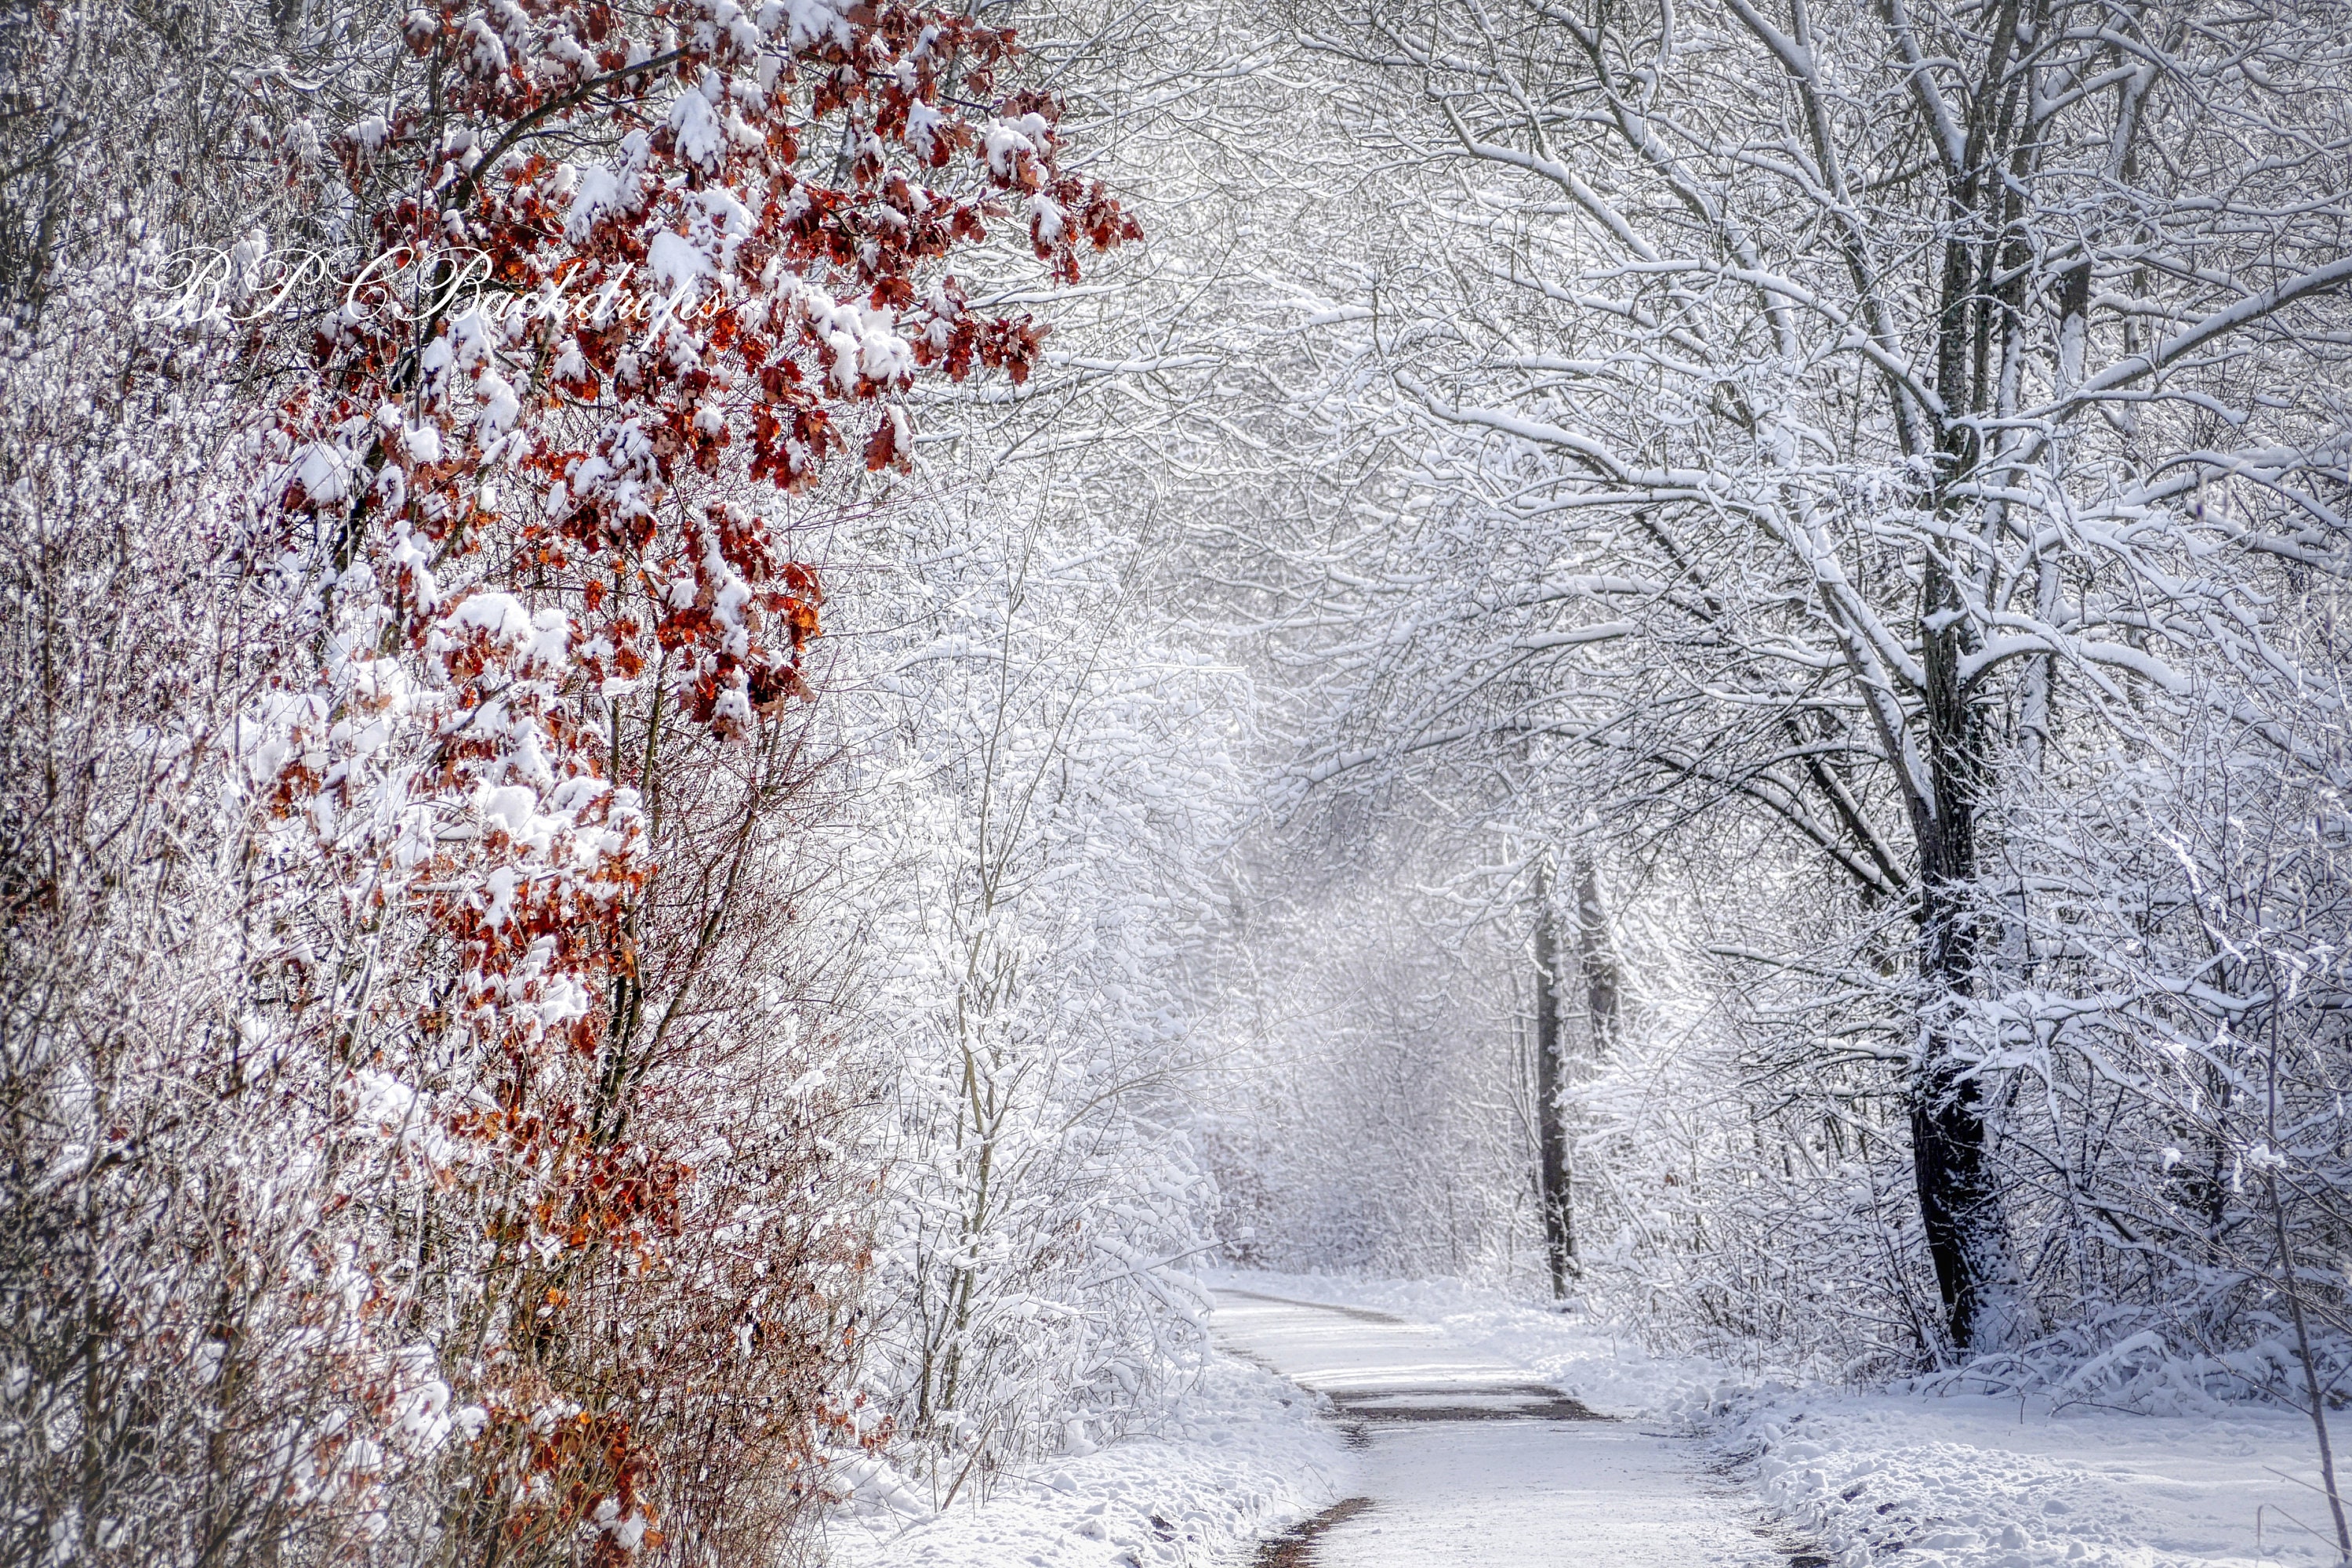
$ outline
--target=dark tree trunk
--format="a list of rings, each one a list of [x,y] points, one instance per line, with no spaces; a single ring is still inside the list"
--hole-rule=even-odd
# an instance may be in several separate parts
[[[1615,1047],[1622,1009],[1622,979],[1615,956],[1608,940],[1605,918],[1594,866],[1589,859],[1580,867],[1577,885],[1578,958],[1584,985],[1586,1012],[1591,1032],[1590,1047],[1596,1058],[1606,1056]]]
[[[1911,1125],[1916,1178],[1925,1232],[1954,1347],[1963,1354],[1994,1348],[2006,1337],[2014,1316],[2009,1288],[2005,1215],[1985,1156],[1985,1125],[1978,1081],[1956,1077],[1940,1053],[1923,1065],[1912,1089]]]
[[[1538,871],[1537,923],[1535,935],[1537,1086],[1538,1148],[1538,1189],[1554,1298],[1564,1299],[1576,1265],[1570,1159],[1561,1094],[1566,1083],[1565,1042],[1560,1016],[1559,920],[1555,910],[1550,869],[1548,865]]]
[[[2002,1196],[1990,1164],[1981,1084],[1954,1055],[1953,1016],[1974,987],[1985,922],[1971,900],[1977,877],[1976,815],[1984,790],[1989,739],[1983,719],[1958,675],[1968,646],[1958,592],[1940,563],[1929,563],[1923,589],[1924,729],[1932,795],[1912,805],[1919,858],[1921,1010],[1916,1060],[1909,1089],[1915,1173],[1924,1228],[1953,1348],[1963,1356],[2000,1347],[2018,1325],[2020,1308]]]
[[[1958,575],[1967,559],[1932,551],[1924,563],[1919,605],[1923,685],[1919,722],[1927,777],[1906,792],[1918,855],[1921,994],[1916,1061],[1909,1089],[1915,1172],[1923,1222],[1953,1348],[1963,1356],[2000,1346],[2018,1325],[2020,1303],[2001,1196],[1989,1159],[1982,1088],[1953,1053],[1956,1016],[1975,986],[1984,925],[1975,906],[1978,812],[1987,795],[1990,739],[1982,710],[1962,672],[1979,636]],[[1953,494],[1960,482],[1976,480],[1988,456],[1980,416],[1989,412],[1994,384],[1991,353],[1998,341],[2006,355],[2017,297],[1995,287],[1993,261],[2005,242],[2021,256],[2014,193],[1998,177],[2017,144],[2017,84],[2009,68],[2021,40],[2025,0],[2000,0],[1990,17],[1990,48],[1966,126],[1966,143],[1949,189],[1936,351],[1937,511],[1958,527],[1972,505]]]

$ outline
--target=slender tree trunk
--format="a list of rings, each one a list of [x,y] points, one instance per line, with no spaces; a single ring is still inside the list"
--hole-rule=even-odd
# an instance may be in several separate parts
[[[2337,1541],[2340,1564],[2352,1564],[2352,1530],[2339,1489],[2326,1410],[2327,1392],[2315,1362],[2294,1244],[2278,1181],[2279,1145],[2280,1018],[2274,1009],[2268,1021],[2268,1047],[2265,1054],[2264,1149],[2271,1160],[2263,1168],[2264,1195],[2273,1226],[2280,1287],[2286,1300],[2305,1381],[2307,1405],[2320,1461],[2324,1488]],[[2270,989],[2280,989],[2274,978]]]
[[[2352,1563],[2352,1529],[2338,1486],[2326,1411],[2326,1394],[2315,1367],[2292,1245],[2274,1169],[2265,1172],[2268,1205],[2273,1224],[2282,1287],[2288,1305],[2300,1363],[2304,1371],[2307,1402],[2321,1465],[2325,1494],[2329,1505],[2339,1550],[2339,1563]]]
[[[1538,1194],[1554,1298],[1565,1299],[1575,1266],[1575,1256],[1570,1158],[1561,1096],[1566,1079],[1559,990],[1560,961],[1558,915],[1554,906],[1552,872],[1549,861],[1538,868],[1535,950],[1537,1079],[1538,1140]]]
[[[1578,959],[1584,987],[1586,1014],[1591,1032],[1590,1047],[1596,1058],[1609,1054],[1616,1044],[1622,1011],[1622,982],[1615,954],[1608,940],[1605,917],[1594,864],[1589,858],[1580,867],[1577,880]]]

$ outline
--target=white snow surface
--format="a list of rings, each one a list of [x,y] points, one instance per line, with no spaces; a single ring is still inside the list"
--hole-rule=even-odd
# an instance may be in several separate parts
[[[1255,1281],[1229,1280],[1218,1293],[1218,1334],[1337,1401],[1351,1414],[1367,1413],[1359,1493],[1370,1506],[1330,1526],[1314,1543],[1314,1561],[1323,1568],[1417,1568],[1506,1563],[1524,1568],[1780,1568],[1787,1557],[1759,1534],[1760,1514],[1752,1502],[1705,1471],[1706,1452],[1696,1439],[1639,1420],[1549,1419],[1532,1413],[1553,1401],[1515,1358],[1432,1326],[1280,1299]],[[1443,1419],[1445,1411],[1477,1410],[1477,1419]],[[1411,1411],[1421,1419],[1381,1419]]]
[[[1910,1568],[2172,1568],[2335,1563],[2327,1504],[2317,1491],[2316,1449],[2308,1418],[2294,1411],[2253,1410],[2224,1416],[2147,1415],[2011,1397],[1780,1394],[1739,1396],[1720,1405],[1729,1451],[1780,1511],[1827,1543],[1841,1564],[1893,1563]]]
[[[1337,1426],[1318,1417],[1315,1398],[1281,1379],[1220,1352],[1207,1356],[1198,1376],[1150,1428],[1087,1452],[1038,1461],[979,1495],[969,1481],[947,1510],[938,1510],[913,1487],[885,1496],[861,1489],[861,1500],[829,1521],[825,1553],[834,1568],[1181,1568],[1246,1560],[1255,1541],[1315,1513],[1341,1495],[1354,1466]]]
[[[1713,1468],[1778,1515],[1781,1545],[1847,1568],[2243,1568],[2335,1561],[2310,1421],[2295,1411],[2247,1407],[2219,1414],[2151,1415],[2034,1397],[1855,1392],[1772,1378],[1701,1359],[1653,1356],[1600,1325],[1457,1281],[1378,1281],[1329,1277],[1232,1273],[1212,1277],[1219,1286],[1396,1314],[1421,1322],[1431,1356],[1457,1355],[1491,1375],[1501,1367],[1577,1395],[1596,1409],[1633,1417],[1627,1428],[1698,1433]],[[1396,1471],[1416,1485],[1442,1485],[1441,1467],[1471,1468],[1480,1461],[1459,1451],[1405,1456]],[[1351,1524],[1328,1534],[1320,1568],[1364,1568],[1406,1558],[1340,1551]],[[1582,1563],[1667,1562],[1612,1552],[1524,1560]],[[1624,1492],[1590,1486],[1594,1510],[1624,1505]],[[1512,1506],[1505,1488],[1490,1495],[1495,1518]],[[1713,1506],[1700,1482],[1691,1507]]]
[[[2333,1562],[2308,1419],[2290,1410],[2152,1415],[2048,1399],[1862,1392],[1805,1384],[1699,1358],[1656,1356],[1597,1322],[1461,1282],[1216,1273],[1218,1352],[1152,1427],[1091,1452],[1043,1460],[940,1510],[915,1487],[872,1486],[831,1522],[826,1551],[835,1568],[1241,1568],[1258,1541],[1348,1497],[1373,1503],[1318,1537],[1317,1568],[1400,1568],[1496,1563],[1517,1568],[1784,1568],[1795,1554],[1843,1568],[2251,1568]],[[1365,1423],[1362,1452],[1347,1451],[1332,1404],[1525,1405],[1538,1384],[1572,1395],[1614,1422],[1511,1419]]]

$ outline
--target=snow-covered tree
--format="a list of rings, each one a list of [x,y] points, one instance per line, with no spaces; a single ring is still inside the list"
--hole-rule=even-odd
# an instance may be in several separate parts
[[[1377,297],[1351,295],[1392,374],[1391,429],[1410,432],[1423,499],[1370,546],[1392,563],[1370,591],[1359,559],[1348,577],[1392,627],[1360,729],[1321,750],[1322,775],[1423,749],[1537,747],[1642,835],[1699,831],[1724,809],[1761,815],[1801,844],[1877,926],[1868,942],[1906,1016],[1885,1037],[1903,1061],[1918,1195],[1952,1343],[1984,1350],[2033,1328],[1990,1143],[1990,1105],[2008,1091],[1966,1022],[2002,961],[2001,921],[1987,913],[2004,790],[2113,735],[2152,742],[2190,713],[2222,712],[2290,747],[2284,719],[2315,689],[2310,646],[2281,605],[2297,574],[2334,570],[2346,426],[2333,386],[2347,268],[2336,239],[2352,190],[2336,137],[2343,37],[2328,17],[2288,13],[2202,26],[2167,8],[2013,4],[1985,12],[1725,3],[1699,7],[1367,8],[1315,23],[1318,47],[1383,76],[1360,136],[1419,176],[1400,184],[1398,233]]]
[[[1026,84],[1009,33],[908,7],[499,5],[230,18],[251,105],[213,227],[88,226],[75,204],[36,205],[23,227],[9,588],[24,832],[11,847],[11,1136],[25,1290],[11,1294],[9,1535],[39,1560],[212,1561],[390,1554],[411,1560],[735,1559],[777,1552],[826,1492],[829,1453],[887,1438],[848,1405],[873,1167],[844,1124],[877,1100],[842,1052],[793,900],[824,877],[803,656],[824,594],[793,541],[818,538],[867,472],[903,463],[910,383],[1028,373],[1041,332],[1027,312],[970,309],[951,267],[1004,227],[1050,282],[1135,229],[1099,185],[1058,168],[1055,100]],[[172,35],[72,11],[8,24],[35,71],[92,62],[117,94]],[[27,179],[74,176],[70,79]],[[225,84],[200,58],[166,103],[191,114]],[[137,685],[111,697],[86,684],[127,658]],[[236,242],[190,259],[176,240]],[[165,142],[194,173],[213,154]]]

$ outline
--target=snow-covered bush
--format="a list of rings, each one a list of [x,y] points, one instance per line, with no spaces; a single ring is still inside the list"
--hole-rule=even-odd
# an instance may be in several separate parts
[[[1232,808],[1233,673],[1164,644],[1128,615],[1149,563],[1131,539],[1067,541],[1044,521],[1006,528],[997,513],[949,501],[910,514],[918,537],[863,537],[875,569],[844,568],[851,605],[893,605],[894,623],[846,642],[836,670],[871,732],[861,750],[872,835],[858,852],[872,898],[873,1009],[864,1025],[893,1064],[892,1117],[878,1151],[888,1173],[876,1243],[866,1384],[943,1496],[1029,1454],[1087,1450],[1120,1434],[1196,1354],[1202,1303],[1181,1267],[1201,1249],[1209,1194],[1181,1119],[1180,1086],[1195,1051],[1175,983],[1178,948],[1199,916],[1201,861]],[[880,563],[928,558],[921,574]]]

